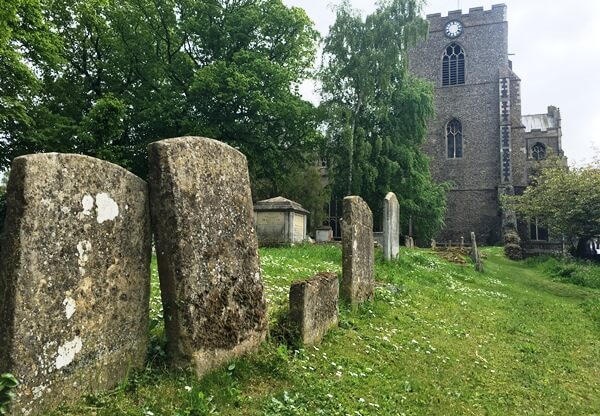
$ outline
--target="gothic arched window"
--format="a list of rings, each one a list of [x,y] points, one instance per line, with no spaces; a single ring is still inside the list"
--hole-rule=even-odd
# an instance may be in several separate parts
[[[531,156],[534,160],[538,161],[540,160],[544,160],[546,156],[546,148],[544,144],[540,143],[536,143],[531,149]]]
[[[447,152],[447,158],[461,158],[463,155],[463,139],[462,126],[460,121],[456,119],[452,119],[446,126]]]
[[[456,43],[452,43],[445,48],[442,59],[442,86],[465,84],[465,54],[463,48]]]

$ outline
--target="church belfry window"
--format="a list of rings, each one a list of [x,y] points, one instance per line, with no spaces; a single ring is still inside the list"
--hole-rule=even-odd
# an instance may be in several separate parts
[[[452,43],[445,48],[442,59],[442,86],[459,85],[465,83],[465,54],[463,49],[458,43]]]
[[[531,149],[531,156],[534,160],[538,161],[543,160],[546,158],[546,148],[544,144],[540,143],[536,143]]]
[[[446,127],[447,153],[447,158],[461,158],[463,155],[463,140],[462,125],[460,121],[456,119],[451,119],[453,120],[449,121]]]

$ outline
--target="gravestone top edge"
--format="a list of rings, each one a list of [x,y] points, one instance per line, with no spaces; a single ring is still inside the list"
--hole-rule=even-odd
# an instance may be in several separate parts
[[[199,143],[215,145],[216,146],[220,146],[229,151],[235,151],[238,155],[242,157],[246,160],[246,156],[242,152],[226,143],[221,141],[205,137],[199,136],[183,136],[179,137],[171,138],[164,139],[149,143],[147,147],[148,149],[155,148],[172,147],[185,145],[190,144],[199,144]]]
[[[97,158],[91,156],[72,153],[48,152],[46,153],[38,153],[19,156],[13,159],[11,169],[18,165],[23,164],[34,163],[39,161],[55,159],[59,160],[62,159],[66,159],[72,161],[93,164],[103,164],[129,177],[129,179],[138,181],[141,184],[147,185],[146,181],[123,167],[109,161]]]
[[[395,199],[397,202],[397,196],[392,192],[388,192],[385,197],[384,199],[389,201]]]

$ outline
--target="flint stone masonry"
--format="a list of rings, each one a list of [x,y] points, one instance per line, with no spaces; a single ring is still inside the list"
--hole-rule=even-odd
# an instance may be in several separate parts
[[[339,281],[336,273],[330,273],[324,272],[317,274],[308,280],[295,282],[291,286],[289,296],[289,315],[292,323],[298,330],[300,339],[304,345],[313,345],[318,344],[329,329],[336,326],[338,322],[338,317]]]
[[[372,212],[364,200],[357,196],[348,196],[343,199],[343,215],[342,230],[343,276],[340,290],[341,296],[353,305],[362,303],[368,300],[372,300],[374,296],[374,252]]]
[[[246,156],[231,147],[214,140],[198,137],[183,137],[156,142],[149,145],[151,209],[156,242],[160,281],[169,351],[178,365],[193,366],[198,377],[236,357],[256,349],[266,336],[267,326],[267,313],[259,264],[257,239],[252,224],[253,210]]]
[[[384,258],[387,260],[391,260],[397,258],[399,252],[400,220],[400,216],[398,199],[394,193],[389,192],[384,199],[383,214],[383,240]]]
[[[12,372],[21,383],[17,389],[11,415],[42,414],[60,405],[74,401],[84,394],[111,388],[125,378],[129,370],[143,366],[147,349],[151,241],[147,186],[144,181],[116,165],[86,156],[66,154],[36,154],[17,158],[13,161],[7,192],[7,207],[0,265],[0,373]]]

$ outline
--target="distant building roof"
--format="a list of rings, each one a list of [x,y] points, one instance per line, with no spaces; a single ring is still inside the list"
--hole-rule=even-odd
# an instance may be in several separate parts
[[[546,131],[549,129],[553,129],[557,128],[556,119],[548,114],[535,114],[531,115],[522,115],[522,122],[525,127],[525,132],[530,132],[533,130],[537,130]]]
[[[309,212],[305,209],[298,203],[290,200],[280,196],[260,201],[254,204],[254,211],[293,211],[301,213],[309,214]]]

